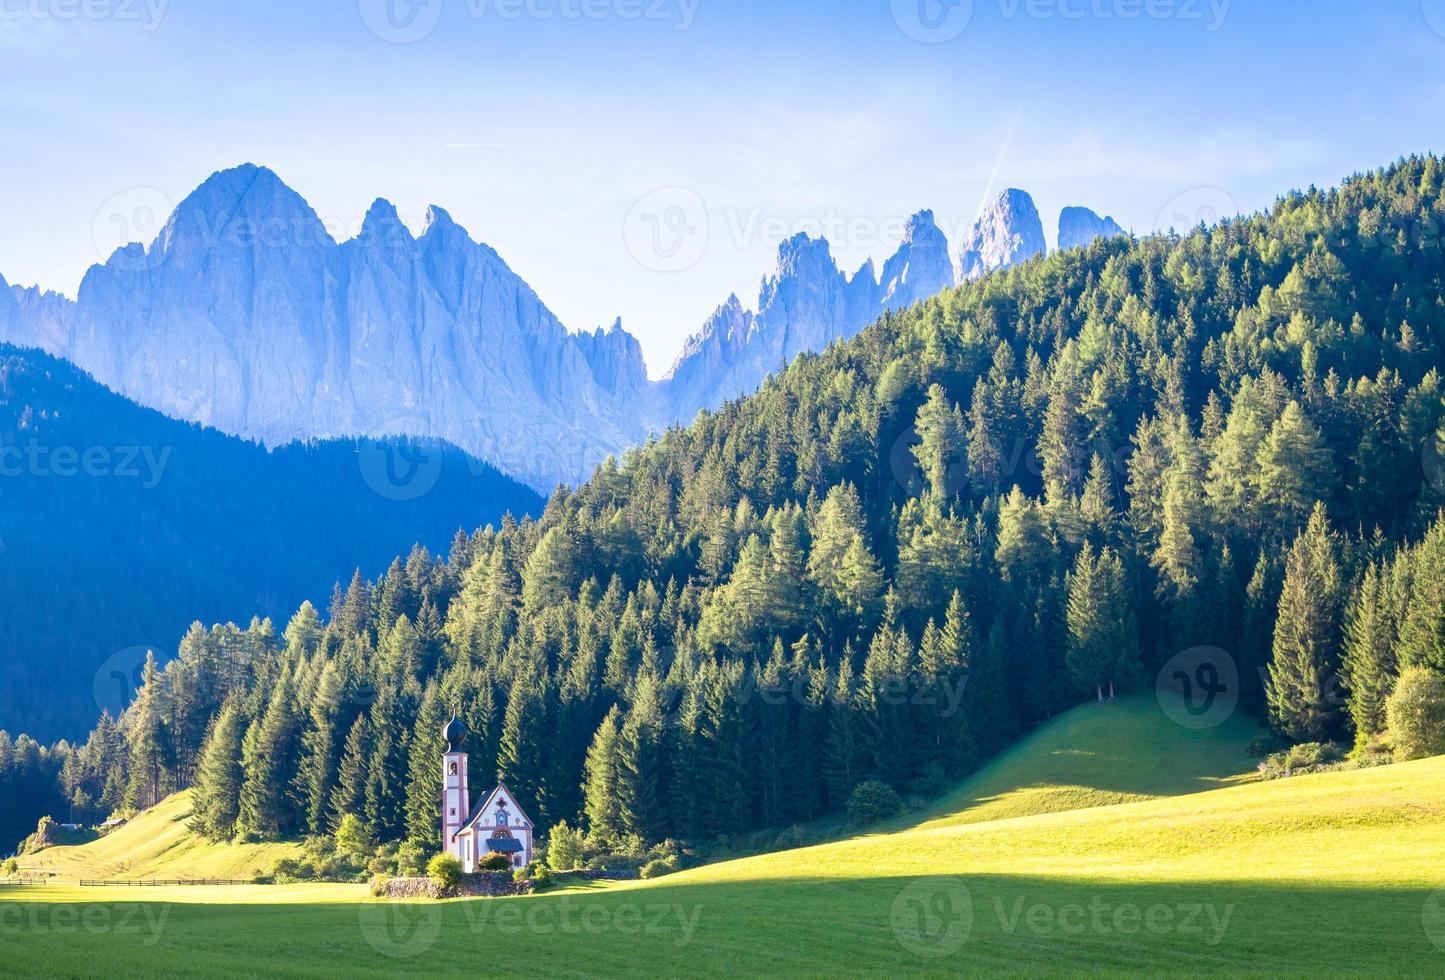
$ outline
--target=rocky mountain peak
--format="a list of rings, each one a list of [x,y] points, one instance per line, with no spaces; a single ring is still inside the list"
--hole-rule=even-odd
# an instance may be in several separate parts
[[[1082,207],[1065,207],[1060,214],[1058,229],[1058,248],[1063,249],[1087,246],[1099,237],[1113,237],[1126,234],[1123,228],[1118,225],[1112,217],[1101,217],[1090,209]]]
[[[976,278],[989,272],[1015,264],[1044,253],[1046,248],[1041,220],[1030,194],[1015,188],[1009,188],[999,193],[983,208],[970,233],[959,246],[957,273],[960,281]]]
[[[900,248],[884,265],[880,287],[882,309],[904,309],[943,290],[952,284],[954,274],[946,237],[936,224],[932,210],[922,210],[913,215],[906,224]]]
[[[369,242],[412,242],[413,238],[410,231],[402,221],[396,208],[390,201],[378,197],[369,209],[363,223],[359,239]]]

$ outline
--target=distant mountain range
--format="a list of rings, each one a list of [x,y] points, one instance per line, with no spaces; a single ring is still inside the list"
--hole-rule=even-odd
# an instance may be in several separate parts
[[[178,206],[154,242],[126,246],[85,276],[76,299],[0,284],[0,340],[41,348],[78,364],[104,384],[162,413],[275,445],[304,438],[406,434],[445,439],[539,489],[584,479],[603,458],[644,441],[647,435],[756,388],[765,376],[800,353],[849,337],[887,310],[905,308],[965,279],[1044,253],[1043,226],[1029,194],[1009,188],[985,206],[954,261],[930,210],[912,216],[900,247],[877,274],[870,261],[850,277],[839,270],[826,240],[799,235],[781,243],[776,270],[762,282],[755,311],[731,295],[686,343],[666,379],[649,381],[639,343],[621,327],[571,334],[493,248],[477,243],[439,207],[429,209],[422,235],[414,237],[386,200],[374,203],[357,238],[337,244],[307,202],[266,168],[247,165],[213,175]],[[1075,246],[1122,229],[1083,208],[1069,208],[1060,219],[1060,242]]]

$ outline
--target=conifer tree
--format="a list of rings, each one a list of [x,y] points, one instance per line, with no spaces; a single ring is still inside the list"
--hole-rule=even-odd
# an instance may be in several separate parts
[[[1291,401],[1274,425],[1263,447],[1257,479],[1262,503],[1271,511],[1276,528],[1285,534],[1302,524],[1317,501],[1327,499],[1332,495],[1335,469],[1331,456],[1318,429],[1314,426],[1298,403]]]
[[[1300,741],[1322,741],[1338,728],[1341,710],[1334,687],[1340,667],[1342,580],[1335,535],[1329,529],[1322,503],[1316,506],[1305,530],[1296,538],[1288,553],[1275,630],[1267,690],[1270,721],[1282,735]]]
[[[128,766],[129,778],[126,794],[126,804],[139,809],[153,807],[174,788],[172,768],[173,762],[173,748],[169,731],[165,723],[161,675],[153,651],[147,651],[140,691],[130,711],[131,725],[127,735],[129,754]]]
[[[1384,581],[1378,567],[1372,564],[1367,569],[1349,605],[1346,616],[1343,676],[1350,693],[1349,710],[1358,740],[1363,741],[1384,731],[1386,703],[1393,688],[1397,672],[1394,630]]]
[[[622,717],[619,707],[613,706],[597,730],[587,754],[585,768],[584,805],[590,839],[604,845],[617,840],[623,832],[625,823],[631,817],[621,812],[619,757]]]
[[[920,443],[911,450],[921,469],[930,494],[940,500],[957,491],[962,483],[961,474],[964,452],[964,421],[957,407],[950,403],[942,386],[934,383],[928,390],[927,401],[919,408],[914,424]]]
[[[243,774],[241,763],[242,745],[246,724],[237,701],[227,701],[213,723],[206,740],[192,794],[192,826],[201,834],[215,841],[229,840],[234,834],[239,811],[239,800]]]
[[[1080,685],[1095,688],[1099,701],[1103,702],[1105,687],[1110,698],[1114,697],[1117,683],[1135,674],[1139,667],[1138,631],[1121,560],[1110,548],[1104,548],[1095,559],[1093,548],[1086,543],[1068,580],[1067,620],[1069,635],[1067,662],[1070,671]]]
[[[440,733],[447,719],[436,684],[429,684],[425,692],[408,749],[408,777],[404,808],[407,839],[428,846],[437,839],[440,829],[438,801],[442,798],[442,757],[445,747]]]
[[[333,824],[339,826],[340,819],[346,815],[362,816],[365,811],[367,768],[371,750],[370,725],[368,717],[363,713],[357,717],[349,730],[342,752],[336,790],[330,810]]]

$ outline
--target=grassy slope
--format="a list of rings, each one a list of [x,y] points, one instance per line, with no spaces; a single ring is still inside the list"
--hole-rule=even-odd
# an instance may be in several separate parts
[[[941,826],[1108,805],[1204,791],[1255,779],[1245,748],[1260,729],[1241,713],[1215,729],[1193,730],[1169,723],[1152,694],[1128,696],[1108,704],[1087,704],[1066,713],[1002,753],[956,790],[929,810],[927,826]]]
[[[1227,780],[1239,739],[1225,733],[1181,734],[1140,701],[1071,713],[971,780],[956,797],[978,808],[885,834],[704,867],[663,879],[518,899],[415,904],[371,902],[360,887],[212,889],[107,889],[94,931],[59,928],[57,911],[99,899],[95,890],[53,886],[0,892],[0,931],[16,955],[0,959],[0,973],[125,976],[164,973],[381,976],[398,973],[701,974],[1106,973],[1304,975],[1345,972],[1418,975],[1445,972],[1445,899],[1435,904],[1445,868],[1445,758],[1377,769],[1244,784],[1190,794],[1200,780]],[[1080,762],[1126,728],[1138,733],[1108,749],[1125,753],[1099,770]],[[1087,806],[1119,793],[1151,799],[1062,811],[1065,793]],[[140,909],[127,933],[117,926],[126,909]]]
[[[189,792],[174,795],[103,838],[83,845],[53,847],[21,859],[21,869],[72,878],[101,879],[139,879],[250,878],[271,868],[278,859],[300,853],[298,844],[218,844],[204,840],[190,833],[184,824],[190,813]]]

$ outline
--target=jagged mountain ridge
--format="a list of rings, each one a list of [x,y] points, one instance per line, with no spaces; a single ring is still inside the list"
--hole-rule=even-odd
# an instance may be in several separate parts
[[[357,238],[337,243],[305,200],[268,169],[250,164],[214,174],[179,205],[153,243],[128,245],[88,272],[75,299],[0,284],[0,341],[36,346],[74,362],[117,391],[168,414],[274,445],[314,437],[409,434],[445,439],[540,489],[584,479],[602,459],[669,425],[755,389],[764,377],[799,354],[847,338],[888,310],[903,309],[965,278],[1024,260],[1044,250],[1037,210],[1026,192],[1004,190],[981,213],[954,269],[947,239],[928,210],[911,217],[899,248],[878,274],[870,260],[850,277],[839,269],[826,240],[801,234],[781,243],[776,270],[762,281],[754,312],[731,295],[685,344],[666,379],[650,382],[639,343],[616,322],[608,329],[572,334],[493,248],[477,242],[440,207],[429,208],[422,233],[414,236],[388,201],[375,201]]]
[[[85,368],[104,384],[168,414],[276,445],[298,438],[409,433],[444,438],[538,487],[585,474],[606,455],[642,441],[651,421],[637,411],[633,395],[646,381],[640,358],[613,358],[607,387],[597,381],[585,348],[490,247],[475,243],[440,207],[429,209],[423,234],[414,238],[387,201],[374,203],[357,238],[337,244],[309,205],[270,171],[250,165],[217,174],[181,203],[151,247],[128,246],[86,274],[75,303],[42,319],[17,313],[1,339],[36,344]]]

